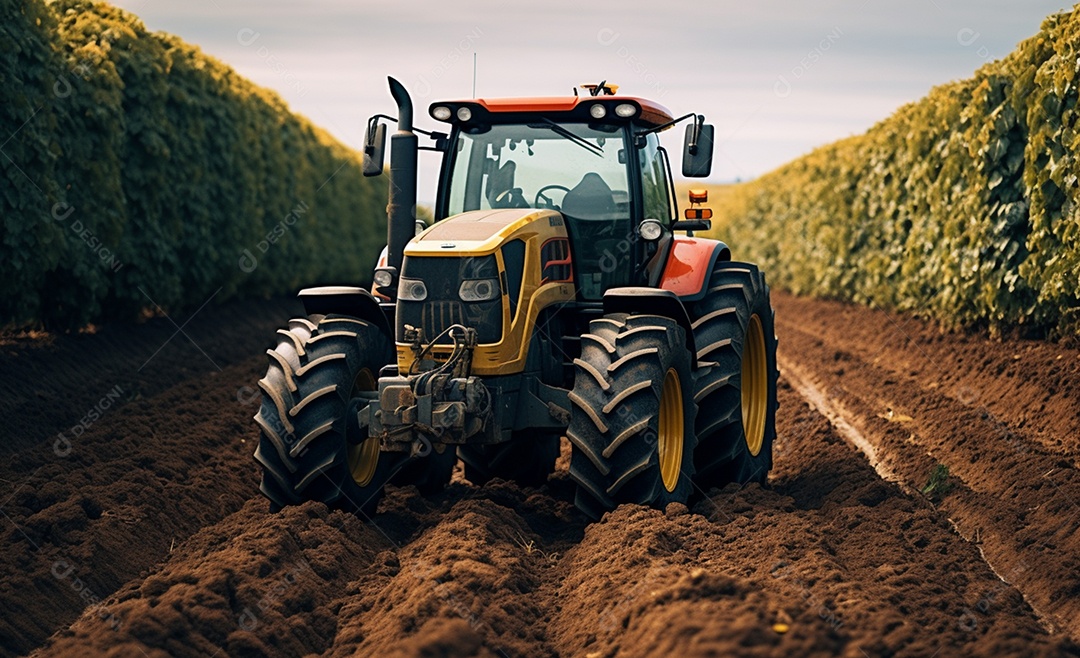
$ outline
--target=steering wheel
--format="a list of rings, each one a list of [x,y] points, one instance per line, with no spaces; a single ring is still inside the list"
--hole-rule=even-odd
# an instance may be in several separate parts
[[[548,209],[559,210],[559,206],[552,199],[543,193],[549,190],[560,190],[566,193],[570,192],[569,187],[553,184],[547,185],[539,189],[534,200],[534,207],[539,208],[543,207]]]
[[[496,196],[491,202],[491,207],[496,209],[517,208],[529,208],[528,204],[523,195],[521,188],[514,188],[505,190]]]

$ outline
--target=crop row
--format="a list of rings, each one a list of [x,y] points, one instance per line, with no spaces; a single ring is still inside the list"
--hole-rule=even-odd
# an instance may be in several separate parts
[[[1077,85],[1080,48],[1080,10],[1047,17],[1039,34],[1023,42],[1009,56],[981,67],[972,78],[936,87],[926,98],[903,107],[865,133],[823,147],[753,181],[737,185],[716,196],[716,233],[729,242],[740,257],[762,263],[774,284],[798,293],[843,299],[916,312],[952,326],[985,326],[994,331],[1073,333],[1080,327],[1080,234]]]
[[[5,23],[0,32],[0,301],[0,326],[36,324],[71,328],[102,319],[129,318],[159,307],[175,312],[237,295],[282,295],[310,283],[360,281],[369,273],[383,241],[385,186],[362,177],[359,155],[289,110],[278,96],[249,82],[218,61],[171,35],[149,32],[135,16],[107,5],[83,0],[0,0]]]

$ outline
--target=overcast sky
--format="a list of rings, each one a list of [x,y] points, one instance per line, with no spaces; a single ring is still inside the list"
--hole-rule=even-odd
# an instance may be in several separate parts
[[[279,92],[291,106],[351,146],[360,147],[365,119],[375,112],[395,113],[384,79],[393,74],[413,93],[420,127],[432,127],[425,108],[434,100],[472,96],[474,52],[477,96],[564,95],[576,84],[605,80],[621,85],[621,92],[655,98],[679,115],[695,110],[716,126],[718,143],[713,180],[752,179],[824,143],[864,131],[905,103],[921,98],[935,85],[968,76],[983,63],[1006,55],[1023,39],[1036,33],[1045,16],[1070,7],[1060,0],[827,0],[612,2],[556,0],[520,5],[509,2],[358,2],[354,0],[117,0],[114,4],[138,14],[150,29],[174,33],[227,63],[249,79]],[[433,157],[428,158],[420,198],[431,201]],[[664,137],[673,151],[681,131],[669,131]]]

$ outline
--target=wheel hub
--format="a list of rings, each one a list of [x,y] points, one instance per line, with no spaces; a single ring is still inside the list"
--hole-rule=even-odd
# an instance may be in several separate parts
[[[378,465],[380,450],[379,440],[375,438],[368,438],[356,444],[350,444],[347,448],[347,461],[349,470],[355,483],[361,487],[369,485],[373,479]],[[369,369],[365,368],[356,376],[351,397],[356,397],[360,392],[377,390],[377,382],[373,374]]]
[[[683,398],[679,376],[674,368],[669,368],[665,376],[662,391],[658,426],[658,448],[661,477],[665,489],[669,492],[673,492],[678,484],[682,464],[684,431]]]
[[[744,435],[749,452],[755,457],[760,453],[764,440],[768,399],[768,375],[764,332],[759,315],[753,314],[750,319],[746,332],[741,371],[741,407]]]

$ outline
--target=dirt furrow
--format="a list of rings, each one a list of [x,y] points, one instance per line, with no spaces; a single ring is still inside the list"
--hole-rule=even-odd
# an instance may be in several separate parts
[[[1080,345],[1075,338],[1058,343],[1034,340],[993,340],[978,332],[946,332],[933,323],[905,315],[839,302],[797,297],[778,291],[773,295],[781,339],[789,331],[808,333],[821,342],[808,353],[800,349],[786,349],[788,354],[808,363],[834,361],[831,370],[842,376],[846,354],[880,368],[882,372],[907,376],[928,390],[991,416],[1015,431],[1020,430],[1032,448],[1076,462],[1080,449]]]
[[[275,330],[302,308],[295,299],[277,299],[268,301],[238,301],[220,306],[210,304],[193,315],[154,318],[140,325],[110,325],[74,334],[42,334],[0,337],[0,419],[4,420],[1,446],[6,454],[54,446],[61,433],[68,442],[76,441],[97,416],[103,416],[130,401],[151,398],[189,378],[200,377],[247,360],[265,350]]]
[[[281,320],[274,317],[296,303],[274,301],[207,308],[180,333],[164,318],[143,326],[111,327],[94,334],[8,340],[1,355],[7,396],[2,406],[6,454],[0,466],[5,492],[0,500],[0,524],[7,549],[0,556],[0,655],[27,653],[91,606],[169,554],[169,550],[203,526],[214,524],[237,509],[255,492],[250,420],[258,400],[252,389],[265,365],[259,354]]]
[[[915,319],[847,307],[839,304],[780,296],[777,301],[782,357],[798,365],[871,443],[879,460],[913,489],[927,488],[964,537],[979,544],[989,561],[1004,580],[1015,584],[1055,628],[1080,638],[1080,476],[1076,469],[1075,366],[1063,367],[1051,379],[1026,370],[1011,375],[1018,391],[1035,398],[996,399],[1002,384],[994,377],[989,392],[982,388],[989,372],[1012,372],[1014,363],[1076,362],[1080,354],[1063,346],[1031,342],[998,343],[944,333]],[[1075,404],[1064,413],[1056,411],[1070,398]],[[974,366],[961,365],[982,351]]]
[[[230,367],[207,382],[191,381],[150,399],[130,403],[121,410],[100,420],[74,443],[69,454],[36,465],[3,506],[5,551],[0,557],[0,632],[6,652],[25,653],[87,608],[168,555],[170,549],[204,526],[213,524],[240,508],[252,494],[255,471],[251,460],[250,419],[252,408],[237,401],[236,391],[252,379],[261,364]],[[30,460],[25,453],[18,460]]]
[[[686,515],[669,509],[667,514],[636,508],[621,508],[602,523],[590,527],[583,542],[571,552],[564,594],[572,605],[565,605],[561,649],[570,654],[574,646],[593,644],[600,655],[935,655],[999,655],[1017,652],[1051,655],[1076,649],[1067,641],[1049,639],[1017,592],[999,581],[980,559],[977,548],[956,536],[945,519],[924,500],[912,498],[877,476],[860,454],[839,438],[827,421],[783,385],[777,464],[768,489],[756,486],[713,493]],[[994,608],[974,623],[964,615],[989,593],[994,593]],[[615,621],[605,632],[596,632],[595,617],[579,615],[580,608],[606,611]],[[630,547],[611,554],[595,550],[595,545]],[[602,578],[611,582],[606,588],[585,586]],[[781,636],[772,625],[786,623],[791,629]]]
[[[778,295],[780,346],[852,419],[904,485],[883,481],[860,453],[782,380],[775,469],[767,486],[730,487],[663,511],[625,505],[592,524],[574,510],[565,453],[550,483],[537,491],[498,481],[478,489],[462,480],[460,470],[447,491],[426,499],[413,488],[391,489],[372,523],[309,503],[272,515],[256,492],[249,386],[261,375],[263,360],[254,355],[215,374],[181,378],[153,395],[124,402],[83,431],[64,460],[46,446],[21,450],[0,469],[0,478],[20,477],[3,504],[9,550],[0,559],[0,645],[8,653],[36,652],[42,656],[98,653],[166,655],[615,656],[678,655],[1080,655],[1072,638],[1047,631],[1017,589],[997,577],[980,554],[981,548],[1006,579],[1021,586],[1040,610],[1070,615],[1075,526],[1070,524],[1072,438],[1055,438],[1075,423],[1074,415],[1060,412],[1061,426],[978,391],[984,369],[957,364],[935,379],[927,369],[985,351],[996,360],[1005,356],[966,337],[958,346],[911,319]],[[1023,391],[1042,391],[1052,406],[1071,395],[1072,371],[1062,366],[1058,383],[1024,378]],[[925,496],[918,492],[940,461],[954,474]],[[1045,358],[1044,346],[1023,343],[1021,360]],[[984,436],[996,423],[1009,429],[1008,441]],[[911,356],[910,339],[929,353],[928,365]],[[985,404],[965,404],[958,390],[975,390]],[[1056,589],[1042,588],[1044,566],[1054,573]],[[886,329],[899,323],[906,340],[891,339]]]
[[[441,655],[439,647],[452,647],[452,655],[552,655],[539,585],[553,572],[560,550],[584,524],[568,502],[555,502],[548,496],[497,482],[482,489],[457,482],[442,494],[425,500],[412,488],[392,491],[373,524],[313,502],[270,515],[263,500],[253,500],[225,520],[196,534],[144,579],[132,581],[104,604],[99,614],[90,613],[49,641],[39,655],[61,655],[76,650],[145,652],[148,656],[243,655]],[[544,540],[538,533],[557,526],[565,540]]]
[[[498,482],[479,489],[457,480],[444,494],[425,500],[412,488],[392,490],[371,525],[312,503],[273,515],[257,500],[179,546],[149,577],[129,582],[105,607],[118,629],[91,612],[49,642],[41,655],[61,655],[75,649],[145,651],[147,655],[268,654],[505,656],[532,655],[642,656],[647,655],[865,655],[999,654],[1060,655],[1077,650],[1068,640],[1048,636],[1017,592],[996,578],[971,544],[959,538],[932,505],[880,480],[861,455],[836,436],[829,423],[784,386],[776,473],[771,486],[714,491],[691,510],[675,504],[665,512],[626,505],[589,526],[572,508],[565,472],[537,492]],[[990,595],[994,605],[974,621],[964,615]]]

